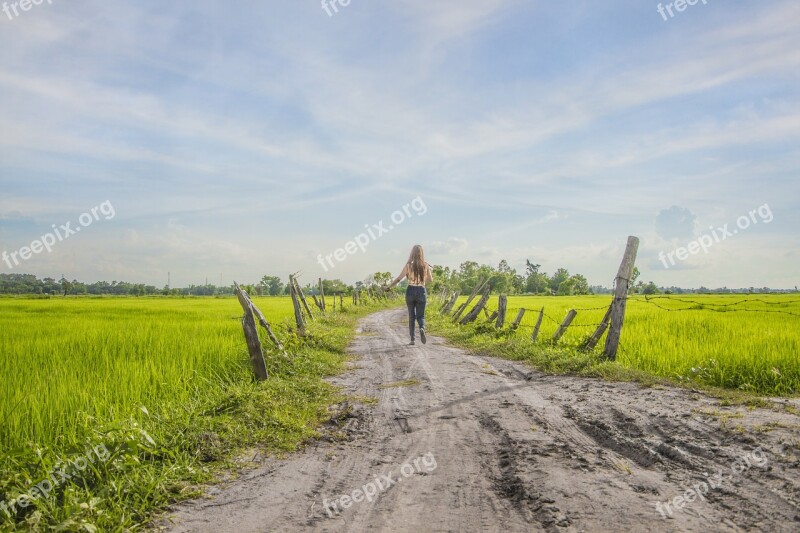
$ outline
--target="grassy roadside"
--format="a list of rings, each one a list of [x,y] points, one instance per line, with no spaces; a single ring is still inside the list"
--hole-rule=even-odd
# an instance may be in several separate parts
[[[243,336],[241,342],[241,358],[210,376],[191,376],[193,393],[188,401],[138,407],[126,417],[116,416],[113,423],[85,416],[78,438],[68,441],[65,435],[57,450],[31,446],[13,450],[0,450],[0,531],[141,531],[154,514],[171,503],[199,495],[199,486],[213,480],[216,473],[234,465],[233,459],[245,449],[256,447],[273,454],[291,452],[317,436],[321,424],[329,418],[328,407],[340,400],[340,394],[323,379],[343,370],[347,346],[354,334],[356,319],[386,306],[378,303],[323,316],[310,324],[307,336],[300,340],[289,333],[290,324],[277,324],[278,335],[285,340],[290,356],[286,358],[264,344],[270,380],[260,383],[253,380]]]
[[[533,343],[525,337],[518,335],[506,328],[498,330],[481,316],[475,323],[464,326],[456,325],[450,316],[443,316],[439,313],[440,305],[430,306],[427,317],[431,332],[444,337],[454,345],[478,353],[523,362],[544,373],[599,378],[610,381],[625,381],[636,382],[648,387],[667,386],[699,390],[719,399],[722,405],[745,405],[749,407],[775,407],[774,403],[755,393],[716,387],[701,383],[681,381],[648,373],[642,370],[625,367],[603,359],[599,351],[585,352],[570,344],[553,345],[546,342]]]

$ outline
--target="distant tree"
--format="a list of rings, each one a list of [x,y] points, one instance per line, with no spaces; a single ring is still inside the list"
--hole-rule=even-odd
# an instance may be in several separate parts
[[[513,294],[520,291],[522,283],[521,278],[517,275],[515,270],[509,266],[506,260],[501,260],[496,269],[483,265],[478,270],[480,276],[489,277],[491,287],[495,292],[503,294]]]
[[[591,293],[588,281],[583,275],[577,274],[569,278],[574,282],[573,289],[573,294],[578,295],[586,295]]]
[[[277,296],[281,294],[284,290],[284,285],[279,276],[266,276],[266,275],[261,278],[260,285],[264,288],[263,292],[272,296]]]
[[[553,275],[550,279],[549,286],[552,291],[557,291],[560,285],[565,281],[569,279],[570,275],[567,269],[563,268],[559,268]]]
[[[573,295],[575,290],[576,280],[573,278],[568,278],[559,284],[556,294],[560,296],[564,296]]]
[[[390,284],[394,278],[390,272],[377,272],[370,276],[372,283],[382,286],[385,286]],[[343,284],[339,279],[338,281]]]
[[[654,282],[650,281],[650,282],[644,285],[642,289],[642,294],[648,295],[659,294],[660,292],[659,288],[657,286]]]
[[[533,263],[529,260],[526,260],[526,275],[525,279],[524,292],[534,293],[538,293],[544,290],[548,283],[547,277],[539,271],[542,265]]]
[[[334,280],[323,280],[323,288],[326,294],[339,294],[346,293],[348,288],[346,284],[340,279],[336,279]]]
[[[65,296],[71,292],[73,287],[72,288],[72,283],[67,280],[67,279],[62,277],[60,281],[61,289],[63,291],[63,295]]]
[[[449,291],[458,290],[458,280],[455,271],[453,271],[448,267],[444,267],[437,265],[433,265],[431,270],[434,281],[430,287],[431,293],[438,293],[445,288]]]

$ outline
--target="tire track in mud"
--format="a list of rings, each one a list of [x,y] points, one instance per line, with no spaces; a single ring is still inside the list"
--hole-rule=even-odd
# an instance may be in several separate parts
[[[347,373],[330,380],[353,396],[377,398],[377,405],[344,404],[337,407],[322,439],[286,459],[270,459],[249,476],[209,490],[213,508],[205,499],[182,504],[161,524],[166,530],[194,532],[337,531],[549,531],[798,531],[800,522],[797,504],[800,499],[800,417],[763,409],[745,412],[739,420],[754,427],[775,422],[775,430],[763,433],[731,432],[717,421],[697,414],[698,410],[733,412],[707,397],[679,389],[647,389],[638,385],[564,376],[544,376],[519,363],[476,355],[447,345],[442,339],[430,334],[428,345],[407,346],[405,310],[379,312],[362,320],[350,350],[354,358]],[[770,457],[769,468],[754,468],[665,518],[656,511],[655,503],[673,501],[708,471],[723,467],[760,445]],[[389,473],[401,480],[371,497],[330,512],[324,506]],[[436,468],[400,477],[400,468],[427,454],[435,458]]]

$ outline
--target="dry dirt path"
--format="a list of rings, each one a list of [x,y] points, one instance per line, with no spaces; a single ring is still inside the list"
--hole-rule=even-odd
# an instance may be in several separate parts
[[[284,460],[268,459],[236,480],[210,489],[207,497],[180,505],[161,524],[175,532],[414,531],[588,531],[800,531],[800,462],[800,418],[787,411],[718,406],[718,401],[696,392],[562,376],[543,376],[520,364],[474,354],[448,346],[443,339],[431,336],[427,345],[407,346],[405,310],[381,311],[362,320],[350,351],[354,357],[349,372],[332,380],[354,395],[379,398],[377,404],[348,406],[331,432],[339,432],[344,438],[318,441]]]

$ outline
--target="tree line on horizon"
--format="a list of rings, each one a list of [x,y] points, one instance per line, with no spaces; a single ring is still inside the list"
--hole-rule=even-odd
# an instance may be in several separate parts
[[[438,265],[432,266],[434,281],[429,286],[430,293],[438,293],[445,289],[469,294],[481,279],[488,279],[492,292],[513,295],[529,294],[534,295],[565,295],[610,294],[611,288],[598,285],[589,285],[587,279],[582,274],[572,274],[565,268],[557,268],[551,276],[541,270],[541,266],[527,259],[524,273],[519,273],[509,265],[507,261],[503,260],[495,267],[472,261],[465,261],[457,268]],[[31,274],[0,274],[0,294],[15,295],[65,295],[172,296],[224,296],[233,294],[233,286],[195,285],[180,288],[165,286],[161,288],[149,284],[111,281],[99,281],[92,283],[48,277],[41,279]],[[640,294],[770,293],[775,291],[767,287],[755,287],[732,289],[726,287],[711,289],[704,287],[689,289],[674,286],[661,288],[651,281],[646,283],[639,280],[640,271],[635,267],[630,292]],[[323,279],[324,294],[351,294],[355,290],[388,285],[395,276],[389,272],[376,272],[350,286],[340,279]],[[280,296],[289,294],[288,281],[274,275],[265,275],[257,282],[241,286],[251,294],[258,296]],[[319,289],[316,281],[303,286],[305,294],[319,294]],[[794,292],[788,289],[777,292]]]

